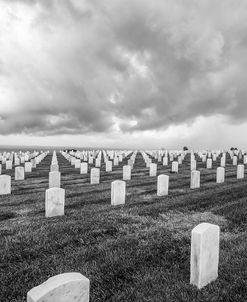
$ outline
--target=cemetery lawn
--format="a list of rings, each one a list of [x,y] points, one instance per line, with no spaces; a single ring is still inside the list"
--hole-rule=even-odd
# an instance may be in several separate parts
[[[42,283],[52,276],[67,272],[79,272],[90,279],[90,301],[147,301],[234,302],[247,302],[247,179],[236,180],[236,168],[229,164],[226,168],[226,180],[224,184],[215,184],[216,169],[220,162],[214,163],[213,170],[205,170],[205,164],[200,162],[197,167],[201,172],[201,189],[190,190],[189,154],[177,174],[170,174],[171,165],[165,167],[158,163],[158,174],[166,174],[170,176],[169,196],[161,197],[156,196],[156,177],[149,177],[149,172],[145,166],[140,153],[138,153],[131,181],[127,181],[126,205],[111,207],[110,202],[110,181],[122,178],[122,166],[126,163],[127,159],[111,172],[104,172],[104,164],[101,169],[101,183],[97,185],[89,185],[89,175],[79,175],[79,169],[75,169],[59,154],[58,158],[61,174],[62,186],[66,191],[65,216],[45,219],[45,191],[48,187],[48,173],[52,154],[50,153],[36,169],[29,173],[24,181],[13,181],[13,172],[1,171],[12,176],[12,195],[0,196],[0,302],[26,301],[26,294],[33,287]],[[219,276],[217,280],[200,290],[190,284],[190,250],[191,230],[202,221],[220,225],[220,247]]]

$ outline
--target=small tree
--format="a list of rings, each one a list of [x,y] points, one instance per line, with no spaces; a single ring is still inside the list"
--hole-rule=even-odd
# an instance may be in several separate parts
[[[187,151],[188,149],[187,145],[186,147],[185,145],[183,148],[183,151]]]

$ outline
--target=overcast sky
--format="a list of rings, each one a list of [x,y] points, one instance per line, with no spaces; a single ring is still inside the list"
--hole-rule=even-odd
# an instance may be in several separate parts
[[[233,146],[247,149],[247,50],[247,0],[152,0],[4,0],[0,0],[0,144],[82,146],[92,147],[155,148],[180,148],[185,145],[191,148],[229,148]]]

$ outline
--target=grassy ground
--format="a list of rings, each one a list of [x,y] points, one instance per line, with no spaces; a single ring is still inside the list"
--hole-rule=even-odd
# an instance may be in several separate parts
[[[168,174],[170,178],[170,187],[169,196],[163,197],[156,196],[156,177],[150,177],[139,152],[131,180],[127,182],[127,194],[126,205],[113,207],[110,204],[110,181],[122,178],[122,166],[126,163],[127,159],[111,173],[101,172],[101,185],[89,185],[89,175],[79,175],[79,169],[75,169],[59,154],[58,159],[62,176],[62,186],[66,191],[65,216],[46,219],[44,209],[45,191],[48,187],[48,172],[51,159],[51,154],[31,173],[27,174],[25,181],[14,181],[12,176],[12,195],[0,197],[0,302],[26,301],[26,293],[33,287],[38,285],[56,274],[73,271],[82,273],[91,280],[90,301],[209,301],[238,301],[247,302],[247,179],[236,180],[236,168],[229,164],[226,168],[226,183],[216,185],[216,168],[220,162],[214,163],[213,170],[205,170],[205,163],[199,163],[198,168],[201,172],[201,188],[197,190],[189,190],[190,179],[189,160],[188,156],[177,174],[170,174],[171,166],[163,167],[159,162],[157,174]],[[221,227],[220,247],[219,279],[199,291],[189,284],[190,266],[190,236],[192,228],[203,221],[217,224]],[[13,172],[3,170],[2,174],[9,174],[13,176]]]

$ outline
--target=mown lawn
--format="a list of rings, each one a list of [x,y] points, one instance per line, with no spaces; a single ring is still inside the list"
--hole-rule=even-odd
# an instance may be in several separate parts
[[[110,206],[110,181],[122,178],[122,166],[126,163],[127,159],[118,167],[114,167],[113,173],[106,173],[102,168],[100,185],[89,185],[89,175],[79,175],[79,169],[75,169],[59,154],[58,159],[62,176],[62,186],[66,191],[65,217],[44,218],[45,191],[48,187],[48,173],[51,160],[51,154],[23,181],[14,181],[12,176],[12,195],[0,197],[0,302],[26,301],[26,294],[31,288],[40,284],[56,274],[73,271],[82,273],[91,280],[90,301],[211,301],[242,301],[247,302],[247,174],[244,180],[236,180],[236,167],[231,166],[229,157],[226,172],[226,183],[216,185],[216,168],[219,164],[219,160],[214,165],[212,170],[205,170],[205,163],[199,163],[198,168],[201,172],[201,188],[197,190],[189,190],[190,179],[189,154],[177,174],[170,174],[171,166],[164,167],[159,163],[158,174],[168,174],[170,178],[170,187],[169,196],[163,197],[156,196],[156,177],[149,177],[148,170],[145,166],[140,153],[138,153],[131,181],[127,181],[127,196],[125,206]],[[217,223],[221,227],[220,248],[219,279],[199,291],[189,284],[190,268],[190,235],[193,228],[201,222]],[[3,170],[2,174],[9,174],[13,176],[13,172]]]

